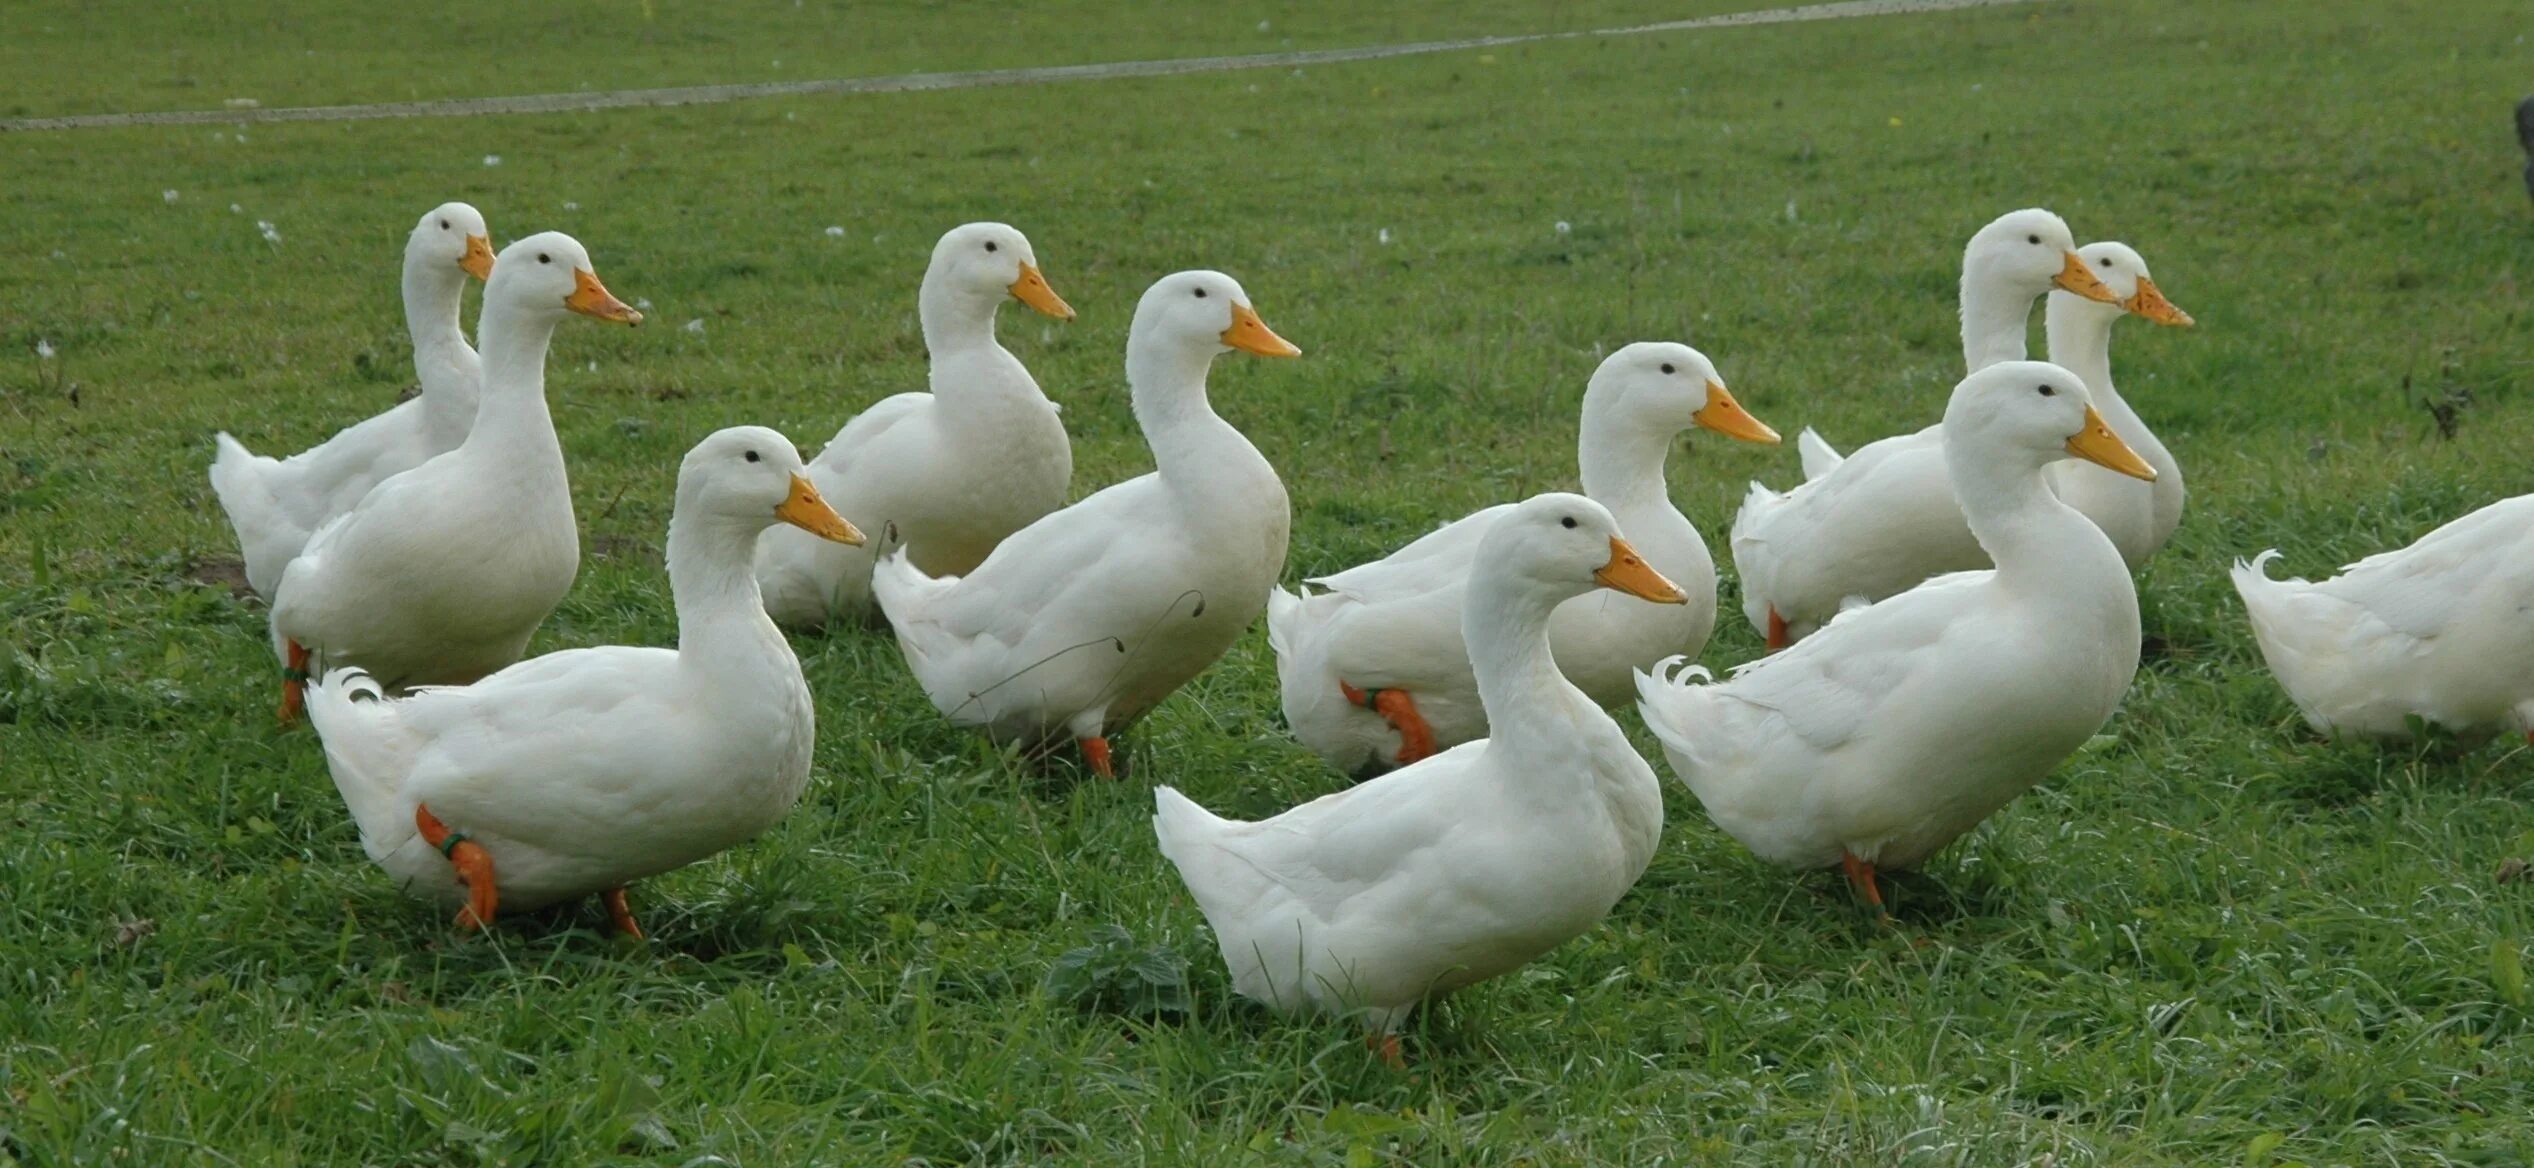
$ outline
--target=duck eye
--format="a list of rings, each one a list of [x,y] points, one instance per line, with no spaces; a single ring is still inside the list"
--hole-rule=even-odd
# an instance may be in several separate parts
[[[539,263],[543,264],[547,264],[551,262],[551,258],[549,253],[539,253],[537,258]]]
[[[747,462],[754,463],[761,461],[761,455],[755,450],[751,449],[744,452],[744,457]]]
[[[1573,529],[1578,526],[1578,522],[1573,516],[1568,516],[1561,519],[1561,526],[1568,529]]]
[[[2099,260],[2099,265],[2107,269],[2113,267],[2111,258],[2106,257]]]
[[[439,221],[439,226],[441,230],[446,230],[450,229],[450,225],[448,221],[444,219]]]
[[[1207,296],[1206,290],[1200,287],[1194,290],[1193,294],[1197,298],[1201,299]]]
[[[2038,393],[2042,396],[2047,397],[2055,395],[2055,389],[2049,385],[2045,384],[2038,387]]]
[[[1675,364],[1665,363],[1661,365],[1661,372],[1667,375],[1675,374],[1676,370]]]
[[[2036,234],[2028,235],[2028,244],[2038,245],[2042,242],[2041,238]]]
[[[984,245],[984,250],[989,253],[995,253],[998,249],[998,244],[994,241],[987,241]]]

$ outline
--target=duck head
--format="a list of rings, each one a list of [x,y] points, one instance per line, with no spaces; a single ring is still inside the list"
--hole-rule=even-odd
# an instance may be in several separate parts
[[[830,507],[804,475],[804,465],[794,445],[780,433],[766,427],[746,426],[718,430],[696,445],[681,462],[675,507],[679,515],[715,520],[752,533],[784,522],[835,542],[856,546],[865,542],[864,535]]]
[[[2075,457],[2141,480],[2154,481],[2157,472],[2117,436],[2093,406],[2082,379],[2067,369],[2045,362],[2023,361],[1995,364],[1969,376],[1956,386],[1944,417],[1947,448],[1966,451],[1985,462],[2034,473],[2062,458]]]
[[[2057,215],[2044,209],[2029,208],[2006,213],[1977,231],[1966,248],[1963,269],[1965,282],[1991,283],[2023,295],[2025,305],[2054,287],[2091,300],[2112,303],[2117,299],[2078,253],[2069,226]]]
[[[1198,270],[1175,273],[1154,283],[1140,299],[1131,330],[1131,337],[1144,337],[1150,344],[1197,353],[1209,358],[1229,349],[1267,357],[1296,357],[1302,350],[1271,331],[1251,305],[1239,283],[1221,272]]]
[[[992,304],[1006,295],[1043,314],[1061,320],[1072,320],[1076,312],[1055,292],[1040,270],[1031,244],[1020,231],[1003,223],[977,222],[958,227],[945,234],[934,248],[926,280]]]
[[[410,235],[407,248],[408,265],[419,263],[431,269],[445,271],[453,268],[479,280],[488,279],[494,259],[485,218],[469,203],[453,201],[435,208],[420,218]]]
[[[2086,245],[2077,252],[2081,260],[2115,298],[2108,302],[2063,291],[2053,291],[2050,306],[2053,312],[2075,312],[2113,318],[2123,313],[2134,314],[2163,326],[2192,327],[2194,318],[2167,299],[2150,276],[2144,258],[2123,243],[2106,241]]]
[[[1624,346],[1606,358],[1596,370],[1587,388],[1587,402],[1607,401],[1623,412],[1628,422],[1650,432],[1673,434],[1698,426],[1743,441],[1774,444],[1780,441],[1778,433],[1748,413],[1726,388],[1710,359],[1692,347],[1672,342],[1640,342]]]
[[[1684,592],[1643,560],[1621,535],[1616,520],[1602,505],[1582,495],[1554,492],[1537,495],[1519,504],[1489,528],[1478,553],[1479,572],[1534,596],[1549,606],[1601,587],[1657,603],[1686,604]]]
[[[571,237],[558,232],[542,232],[519,240],[503,250],[496,259],[485,292],[487,308],[497,303],[511,310],[524,312],[528,318],[554,320],[570,312],[628,325],[639,324],[644,316],[612,295],[600,281],[583,246]]]

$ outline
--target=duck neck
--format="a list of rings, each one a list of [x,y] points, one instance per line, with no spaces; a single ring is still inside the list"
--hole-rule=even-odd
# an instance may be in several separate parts
[[[1672,570],[1682,545],[1699,543],[1696,533],[1669,498],[1665,470],[1674,434],[1625,417],[1616,410],[1596,408],[1588,395],[1578,443],[1579,472],[1584,493],[1610,510],[1625,534],[1667,571]]]
[[[1463,632],[1489,728],[1491,749],[1523,750],[1536,741],[1553,740],[1576,707],[1590,705],[1590,700],[1570,683],[1556,665],[1549,635],[1550,618],[1562,598],[1544,595],[1537,586],[1515,577],[1489,573],[1471,580],[1463,615]]]
[[[1149,343],[1138,345],[1131,338],[1126,366],[1134,414],[1152,450],[1160,476],[1178,490],[1202,490],[1212,485],[1232,486],[1242,470],[1265,461],[1250,442],[1210,407],[1206,379],[1215,354],[1186,347]]]
[[[450,400],[452,384],[438,372],[452,367],[463,369],[474,367],[477,358],[464,336],[459,320],[467,274],[452,264],[409,253],[402,271],[402,297],[417,377],[429,411],[465,412],[459,422],[470,420],[474,402]]]
[[[2045,326],[2050,360],[2081,377],[2097,410],[2125,437],[2136,432],[2137,415],[2118,394],[2112,380],[2108,351],[2112,329],[2124,313],[2117,310],[2099,311],[2101,307],[2067,293],[2053,292],[2045,311]]]
[[[733,679],[761,666],[767,658],[765,646],[785,644],[766,613],[752,568],[755,545],[765,525],[712,514],[696,514],[696,508],[681,506],[674,512],[669,526],[666,559],[679,625],[680,664]]]
[[[2126,586],[2127,572],[2116,551],[2090,520],[2064,502],[2049,488],[2043,467],[1970,454],[1948,439],[1945,456],[1955,492],[1974,537],[1995,564],[2000,581],[2016,591],[2066,595],[2066,580],[2116,577]],[[2088,557],[2110,560],[2105,571],[2095,572],[2082,568]]]
[[[953,285],[948,278],[934,271],[928,271],[919,293],[919,317],[927,352],[936,357],[992,349],[1002,349],[995,335],[996,314],[1005,297],[1000,292],[985,294]]]
[[[501,311],[497,305],[480,320],[483,384],[474,425],[464,447],[499,454],[516,467],[549,464],[559,470],[563,461],[544,393],[545,359],[557,321],[553,316]]]
[[[2005,282],[1975,270],[1965,270],[1960,287],[1961,336],[1967,374],[1992,365],[2026,359],[2027,330],[2032,297],[2008,286]]]

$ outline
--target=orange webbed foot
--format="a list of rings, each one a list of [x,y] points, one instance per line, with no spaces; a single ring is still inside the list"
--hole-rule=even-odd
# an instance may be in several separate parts
[[[450,829],[424,806],[417,804],[415,817],[417,826],[425,842],[448,858],[468,892],[468,903],[459,911],[456,922],[461,928],[479,930],[490,926],[497,913],[498,895],[493,862],[488,851],[459,832]]]
[[[1078,744],[1086,760],[1096,774],[1105,779],[1115,779],[1113,765],[1111,745],[1105,737],[1095,736],[1078,740]]]
[[[646,936],[631,913],[627,899],[627,888],[620,886],[601,893],[601,898],[615,927],[622,933],[637,941],[645,940]]]
[[[1395,1071],[1405,1071],[1406,1065],[1401,1040],[1396,1033],[1378,1033],[1366,1036],[1366,1047],[1389,1068]]]
[[[286,664],[283,670],[282,696],[278,712],[279,723],[286,726],[295,723],[304,708],[306,683],[309,679],[309,651],[293,639],[285,642]]]
[[[1403,767],[1438,752],[1431,726],[1423,719],[1410,692],[1399,689],[1362,690],[1341,680],[1341,691],[1349,702],[1379,714],[1400,733],[1401,742],[1396,761]]]
[[[1854,888],[1882,919],[1889,920],[1890,914],[1878,885],[1874,865],[1843,849],[1841,860],[1843,870]]]

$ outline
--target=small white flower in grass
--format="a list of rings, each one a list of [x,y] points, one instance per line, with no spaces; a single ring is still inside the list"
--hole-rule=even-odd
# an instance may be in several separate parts
[[[1791,199],[1785,204],[1784,213],[1786,220],[1790,223],[1796,222],[1798,218],[1797,203]]]
[[[646,298],[639,298],[634,306],[639,310],[648,313],[652,310],[652,303]]]
[[[563,205],[563,209],[569,212],[576,212],[581,208],[576,201],[566,201]]]
[[[238,143],[243,144],[248,141],[247,135],[242,132],[233,134],[234,141]]]
[[[166,189],[162,191],[162,197],[164,202],[170,204],[174,204],[178,202],[180,198],[180,194],[178,190],[174,189]]]
[[[501,156],[494,154],[484,155],[483,162],[484,167],[496,167],[500,165],[502,161]]]
[[[269,221],[258,220],[257,228],[266,242],[273,244],[281,243],[281,237],[273,223]]]
[[[35,353],[39,359],[48,360],[54,357],[57,353],[57,349],[48,339],[39,338],[35,347]]]
[[[1383,245],[1389,245],[1393,240],[1393,234],[1390,228],[1386,227],[1379,229],[1377,238],[1379,243]]]
[[[242,205],[235,203],[229,205],[229,210],[234,214],[242,214]]]
[[[688,320],[683,327],[684,331],[691,334],[702,335],[705,330],[704,321],[700,318]]]
[[[1571,233],[1572,229],[1571,223],[1567,221],[1561,220],[1554,223],[1554,229],[1557,234],[1563,236]]]
[[[598,372],[599,368],[599,364],[594,360],[587,362],[587,371],[594,374]]]
[[[1263,33],[1268,32],[1272,26],[1268,20],[1261,20],[1257,26],[1257,31]]]
[[[824,234],[831,238],[842,238],[845,234],[845,229],[839,225],[832,225],[824,228]]]

